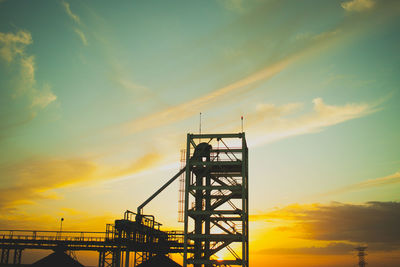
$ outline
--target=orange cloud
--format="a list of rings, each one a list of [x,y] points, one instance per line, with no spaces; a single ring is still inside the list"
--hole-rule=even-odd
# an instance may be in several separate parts
[[[85,159],[33,159],[11,164],[6,164],[0,167],[0,175],[5,178],[2,182],[0,190],[0,209],[12,209],[16,206],[23,204],[30,204],[39,199],[54,199],[60,197],[50,191],[54,189],[74,185],[86,182],[97,182],[122,176],[137,173],[152,167],[162,159],[161,155],[154,153],[149,153],[137,159],[127,166],[116,166],[100,165],[93,161]]]
[[[371,250],[380,251],[392,251],[400,249],[400,233],[397,228],[400,223],[400,202],[368,202],[364,204],[353,204],[333,203],[329,205],[316,204],[310,205],[292,205],[263,214],[260,214],[252,218],[259,221],[280,222],[279,228],[275,228],[275,231],[284,232],[288,233],[293,238],[317,242],[342,242],[352,244],[368,244]]]

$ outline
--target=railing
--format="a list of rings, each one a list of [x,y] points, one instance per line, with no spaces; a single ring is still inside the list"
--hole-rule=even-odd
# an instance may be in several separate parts
[[[167,241],[171,241],[181,243],[185,242],[184,241],[184,232],[182,231],[167,231]]]
[[[114,240],[106,237],[106,232],[90,232],[68,231],[45,231],[23,230],[0,230],[0,243],[3,241],[47,241],[88,242],[99,242],[112,241]],[[167,231],[167,240],[172,242],[183,243],[183,239],[184,235],[183,231]]]
[[[106,232],[93,232],[71,231],[46,231],[24,230],[0,230],[0,240],[23,240],[30,241],[28,240],[37,241],[70,241],[93,242],[104,242],[106,239]]]

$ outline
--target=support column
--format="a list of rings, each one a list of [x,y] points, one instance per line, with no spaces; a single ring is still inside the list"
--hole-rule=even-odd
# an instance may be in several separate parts
[[[105,255],[104,251],[99,251],[99,254],[98,267],[104,267],[104,257]]]
[[[114,250],[112,254],[112,267],[120,267],[121,261],[121,249],[119,248],[115,250]]]
[[[13,264],[19,266],[21,263],[22,253],[22,249],[15,249],[14,252]]]
[[[9,262],[9,253],[10,249],[8,248],[2,248],[1,253],[0,265],[1,264],[8,264]]]
[[[130,251],[128,250],[126,250],[125,255],[125,267],[129,267],[129,263]]]

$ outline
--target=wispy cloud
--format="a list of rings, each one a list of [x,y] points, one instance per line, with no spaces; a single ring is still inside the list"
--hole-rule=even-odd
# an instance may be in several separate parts
[[[376,104],[354,103],[347,104],[342,106],[328,105],[324,102],[322,98],[315,98],[313,101],[313,109],[310,113],[301,114],[301,108],[305,105],[298,103],[290,103],[282,106],[278,106],[271,104],[259,104],[257,108],[253,113],[249,113],[246,117],[246,126],[254,135],[250,145],[257,145],[275,141],[293,136],[319,132],[323,130],[324,128],[367,115],[377,111],[378,109]],[[296,113],[301,115],[295,117]]]
[[[70,6],[70,4],[68,2],[62,1],[62,4],[65,10],[65,11],[70,18],[75,22],[78,24],[81,24],[80,17],[72,12]]]
[[[373,0],[353,0],[349,1],[341,3],[342,8],[349,12],[361,12],[372,9],[375,5],[375,1]]]
[[[37,93],[34,97],[32,101],[32,107],[39,106],[37,107],[44,108],[57,99],[57,96],[52,92],[51,87],[50,85],[46,83],[43,87],[42,90]]]
[[[395,173],[384,177],[374,178],[376,179],[371,179],[358,183],[357,183],[340,188],[333,190],[323,194],[321,194],[325,196],[327,195],[331,195],[340,194],[348,192],[361,190],[370,188],[374,188],[383,186],[387,185],[400,184],[400,173],[399,171]]]
[[[218,4],[219,3],[225,8],[228,10],[230,10],[238,12],[242,12],[245,10],[244,5],[244,1],[242,0],[218,0]]]
[[[194,115],[201,111],[202,109],[211,105],[228,94],[239,91],[247,86],[251,85],[256,82],[270,78],[284,69],[293,58],[289,58],[278,62],[261,70],[247,77],[229,85],[216,90],[211,93],[175,106],[171,107],[124,124],[123,127],[125,129],[130,133],[140,132],[144,130],[153,128],[176,122],[185,119]]]
[[[252,90],[293,65],[301,60],[319,55],[323,51],[344,40],[354,31],[358,31],[355,26],[354,22],[350,20],[343,22],[336,27],[321,33],[307,36],[307,38],[302,39],[301,42],[295,49],[288,51],[278,59],[248,76],[213,91],[212,92],[172,107],[169,107],[126,123],[122,126],[125,133],[134,133],[174,123],[188,118],[194,115],[213,107],[217,101],[219,106],[225,103],[229,103],[229,99]]]
[[[80,30],[76,28],[75,31],[75,32],[80,38],[82,42],[85,46],[88,46],[88,42],[86,37],[84,33]]]
[[[80,17],[76,14],[71,11],[71,8],[69,3],[64,1],[62,1],[62,6],[63,6],[66,13],[72,20],[75,23],[79,26],[82,26],[82,23]],[[82,30],[81,27],[79,27],[74,28],[74,31],[80,39],[82,41],[83,45],[87,46],[89,45],[88,40],[85,34]]]

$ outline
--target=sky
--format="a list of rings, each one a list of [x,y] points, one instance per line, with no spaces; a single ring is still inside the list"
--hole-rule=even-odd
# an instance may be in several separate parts
[[[307,266],[334,267],[355,266],[357,260],[353,247],[367,244],[369,266],[400,266],[400,104],[400,2],[387,0],[274,1],[270,0],[141,1],[137,0],[105,1],[1,0],[0,8],[0,228],[58,230],[61,216],[64,230],[104,231],[106,224],[122,217],[125,210],[133,210],[180,169],[180,150],[185,146],[186,134],[199,132],[199,113],[202,112],[202,133],[241,132],[240,116],[244,116],[244,129],[249,147],[250,211],[250,266],[302,267]],[[180,229],[184,226],[178,222],[178,184],[173,184],[145,208],[146,213],[155,215],[165,229]],[[84,264],[96,265],[97,255],[79,255]],[[22,260],[32,262],[39,254],[26,254]]]

